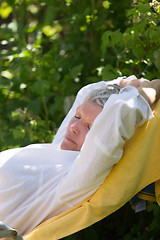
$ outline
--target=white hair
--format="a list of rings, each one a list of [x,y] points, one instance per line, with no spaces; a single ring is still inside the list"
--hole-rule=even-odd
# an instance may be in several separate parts
[[[96,103],[101,106],[103,107],[106,102],[111,95],[114,94],[118,94],[120,90],[120,87],[118,85],[114,84],[110,84],[105,87],[103,87],[95,89],[89,93],[89,94],[86,98],[86,100],[88,100],[94,103]]]

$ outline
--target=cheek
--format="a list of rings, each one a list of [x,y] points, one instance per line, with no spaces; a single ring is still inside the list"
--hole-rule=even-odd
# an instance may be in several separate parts
[[[66,133],[69,131],[70,127],[75,121],[74,119],[71,119],[69,123],[67,128]]]
[[[83,144],[87,135],[89,131],[88,129],[84,128],[82,132],[81,133],[81,143]]]

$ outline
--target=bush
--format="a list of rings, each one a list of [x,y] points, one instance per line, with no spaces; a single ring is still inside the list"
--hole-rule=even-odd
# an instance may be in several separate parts
[[[129,1],[93,1],[89,2],[76,0],[56,1],[7,0],[2,2],[0,7],[1,25],[0,35],[1,41],[1,62],[0,97],[0,124],[1,128],[0,145],[0,150],[16,146],[23,146],[30,143],[41,142],[51,142],[58,127],[71,105],[78,90],[83,86],[89,83],[101,80],[109,80],[121,76],[134,74],[138,77],[144,77],[151,79],[159,77],[160,47],[159,4],[157,7],[156,2],[150,6],[149,1],[134,1],[133,3]]]

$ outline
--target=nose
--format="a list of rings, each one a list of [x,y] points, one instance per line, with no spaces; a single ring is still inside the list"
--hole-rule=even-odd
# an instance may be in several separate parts
[[[70,131],[76,134],[77,135],[79,135],[80,131],[80,123],[79,122],[75,122],[71,124],[70,127]]]

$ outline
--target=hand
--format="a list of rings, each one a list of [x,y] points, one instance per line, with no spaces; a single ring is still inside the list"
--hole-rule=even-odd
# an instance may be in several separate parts
[[[154,108],[157,101],[159,100],[160,96],[160,79],[156,79],[151,81],[146,80],[148,81],[142,81],[139,87],[137,88],[140,94],[147,100],[150,105],[152,109]]]
[[[150,105],[152,109],[154,108],[156,103],[160,97],[160,79],[156,79],[151,81],[148,80],[143,78],[139,79],[138,79],[133,75],[129,77],[120,81],[120,87],[122,88],[128,86],[132,86],[136,87],[141,95],[147,100]]]
[[[120,82],[120,87],[123,88],[127,86],[133,86],[137,88],[141,86],[141,85],[151,81],[148,80],[146,79],[141,78],[143,79],[138,79],[133,75],[125,79],[122,79]]]

